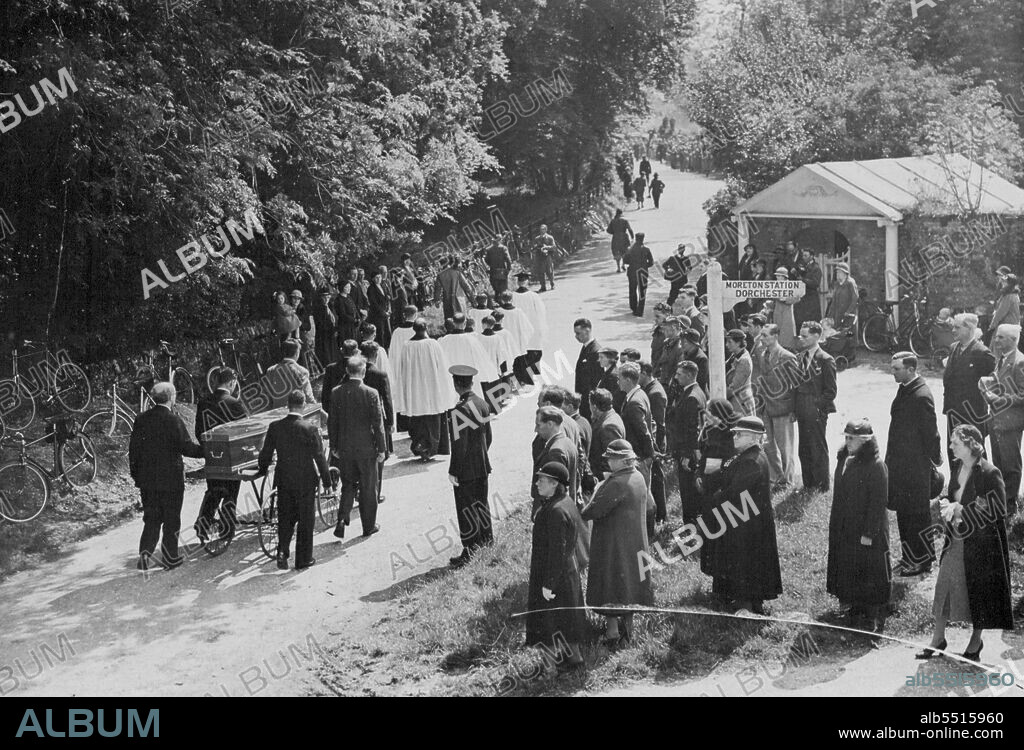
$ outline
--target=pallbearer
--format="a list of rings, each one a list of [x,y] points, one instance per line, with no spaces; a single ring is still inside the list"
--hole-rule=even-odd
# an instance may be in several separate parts
[[[463,548],[461,555],[449,559],[452,567],[461,567],[467,563],[472,552],[492,540],[491,516],[488,501],[488,476],[491,471],[488,453],[492,438],[489,420],[492,414],[485,401],[473,393],[474,377],[479,373],[472,366],[454,365],[449,368],[459,400],[449,414],[448,426],[451,443],[451,456],[449,470],[449,481],[453,485],[458,520]]]

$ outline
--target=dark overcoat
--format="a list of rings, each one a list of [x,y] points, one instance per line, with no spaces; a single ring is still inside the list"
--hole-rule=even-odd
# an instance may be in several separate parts
[[[888,603],[891,592],[891,576],[889,554],[887,503],[887,473],[885,464],[879,459],[877,443],[872,440],[866,442],[847,466],[848,453],[845,447],[839,452],[833,485],[833,495],[829,527],[826,591],[845,603],[860,605],[879,605]],[[861,537],[868,537],[872,543],[868,546],[861,544]]]
[[[963,538],[965,574],[973,627],[980,629],[1013,629],[1008,547],[1005,523],[1006,501],[1004,484],[1000,471],[984,457],[974,465],[959,502],[963,507],[961,521],[955,529],[947,523],[944,530],[943,557],[954,533]],[[959,485],[960,461],[954,461],[948,492],[951,501]]]
[[[923,512],[928,508],[931,467],[941,464],[941,441],[938,433],[934,401],[931,392],[923,378],[917,377],[907,385],[900,386],[892,403],[885,459],[889,480],[888,492],[890,510],[917,510]]]
[[[574,520],[575,503],[567,496],[564,488],[560,486],[554,497],[544,500],[536,516],[533,527],[527,608],[530,613],[526,618],[526,646],[546,645],[550,648],[556,633],[570,643],[584,641],[587,629],[581,580],[574,553],[577,546],[577,526]],[[554,600],[548,601],[543,597],[542,588],[547,588],[555,594]],[[579,607],[575,609],[545,610],[565,607]]]
[[[720,510],[719,517],[706,522],[713,534],[712,524],[718,523],[726,529],[723,535],[715,541],[711,563],[715,592],[727,598],[762,600],[776,598],[782,591],[782,585],[774,516],[771,500],[769,468],[767,460],[760,446],[748,447],[725,466],[719,506],[729,502],[744,519],[727,513]]]
[[[943,375],[943,413],[956,412],[961,422],[966,421],[976,425],[987,422],[989,408],[987,402],[977,386],[981,377],[991,375],[995,368],[995,358],[989,349],[976,339],[964,346],[958,341],[953,344]]]
[[[612,474],[598,487],[591,502],[582,510],[582,518],[593,522],[590,544],[590,561],[586,599],[589,606],[616,604],[653,604],[650,570],[643,568],[644,576],[641,580],[638,556],[641,551],[646,552],[648,547],[646,520],[647,486],[642,474],[634,467],[628,467]]]

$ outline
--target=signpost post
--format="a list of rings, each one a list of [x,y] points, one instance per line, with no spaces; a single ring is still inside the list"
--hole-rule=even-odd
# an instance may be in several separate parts
[[[804,295],[805,287],[803,281],[782,281],[778,280],[746,281],[723,279],[720,263],[712,259],[707,270],[709,327],[708,333],[709,383],[709,398],[726,398],[724,339],[724,313],[733,309],[736,303],[748,299],[799,299]]]

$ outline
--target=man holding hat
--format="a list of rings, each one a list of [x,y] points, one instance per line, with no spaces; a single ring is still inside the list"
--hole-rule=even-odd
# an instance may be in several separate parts
[[[583,520],[593,521],[591,536],[591,554],[586,599],[588,606],[598,608],[602,605],[653,605],[650,570],[645,568],[642,577],[637,575],[639,554],[647,551],[653,524],[650,496],[644,478],[637,469],[637,456],[627,440],[614,440],[604,453],[612,474],[598,488],[592,500],[582,511]],[[631,616],[606,615],[607,623],[604,639],[606,645],[615,648],[630,638]]]
[[[766,431],[760,418],[747,416],[739,419],[732,429],[737,455],[725,464],[722,479],[723,485],[714,498],[715,518],[704,523],[715,523],[726,532],[713,545],[713,591],[724,598],[735,602],[737,609],[763,614],[763,600],[775,598],[783,592],[773,509],[771,502],[769,467],[760,445]],[[748,518],[732,525],[720,515],[719,507],[728,502]]]
[[[491,471],[488,453],[492,438],[490,424],[491,412],[485,401],[473,392],[474,377],[478,374],[475,368],[464,365],[453,365],[449,369],[459,400],[449,414],[448,422],[451,450],[449,481],[453,485],[457,515],[463,549],[459,556],[450,559],[452,567],[461,567],[467,563],[472,552],[492,540],[491,516],[488,501],[488,476]]]
[[[857,316],[859,301],[859,292],[856,282],[850,275],[850,266],[843,261],[835,265],[835,279],[836,283],[826,316],[832,318],[837,328],[852,324],[853,319]]]
[[[576,504],[568,494],[569,472],[561,462],[553,461],[543,465],[537,470],[533,490],[538,502],[533,524],[526,622],[526,646],[543,646],[549,653],[557,649],[559,657],[563,656],[558,640],[568,644],[568,661],[559,661],[559,668],[567,670],[583,667],[579,645],[586,637],[588,632],[580,571],[573,552],[579,547],[579,526],[576,521],[579,514]]]
[[[791,350],[795,347],[797,330],[795,324],[794,305],[797,300],[793,298],[773,298],[772,307],[771,322],[779,326],[779,342],[785,348]],[[776,281],[785,281],[790,279],[789,271],[784,265],[775,269],[774,275]]]

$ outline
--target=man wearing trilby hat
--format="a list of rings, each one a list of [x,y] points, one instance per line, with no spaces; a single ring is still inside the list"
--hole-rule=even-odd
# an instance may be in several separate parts
[[[460,567],[468,562],[470,554],[479,547],[490,542],[492,538],[491,516],[488,501],[488,476],[491,470],[488,454],[492,436],[489,421],[492,414],[485,401],[473,392],[474,377],[479,373],[472,366],[454,365],[449,368],[459,400],[449,414],[448,426],[451,443],[451,456],[449,468],[449,481],[453,486],[458,520],[463,549],[460,555],[449,560],[453,567]]]
[[[709,536],[725,530],[713,547],[713,592],[724,598],[734,601],[738,609],[745,609],[758,614],[763,613],[762,600],[776,598],[782,591],[782,586],[775,525],[771,500],[769,466],[761,446],[765,431],[762,419],[747,416],[739,419],[732,428],[736,456],[725,464],[722,479],[722,488],[715,494],[713,518],[699,520],[702,532]],[[727,504],[724,514],[719,509]]]

